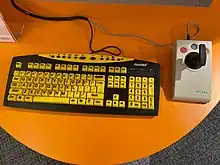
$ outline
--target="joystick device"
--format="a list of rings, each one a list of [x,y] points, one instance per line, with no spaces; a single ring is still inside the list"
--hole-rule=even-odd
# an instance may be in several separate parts
[[[173,93],[173,100],[192,102],[207,103],[210,101],[211,97],[212,72],[212,41],[203,41],[183,40],[179,40],[174,44],[173,59],[173,78],[172,82],[173,90],[172,95]]]

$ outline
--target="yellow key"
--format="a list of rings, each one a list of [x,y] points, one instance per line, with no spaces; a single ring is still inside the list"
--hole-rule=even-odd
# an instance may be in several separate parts
[[[86,104],[86,100],[84,99],[78,99],[78,105],[85,105]]]
[[[18,77],[14,76],[12,79],[12,82],[20,82],[21,78],[22,77]]]
[[[136,77],[136,83],[141,83],[141,77]]]
[[[112,100],[107,100],[106,103],[106,107],[112,107]]]
[[[46,82],[46,84],[51,84],[52,83],[52,79],[48,79],[47,77]]]
[[[74,79],[74,74],[72,73],[69,74],[69,79]]]
[[[102,93],[87,93],[87,98],[90,99],[97,99],[101,100],[104,99],[104,94]]]
[[[46,97],[47,95],[48,97],[48,91],[44,90],[43,90],[41,94],[41,95]]]
[[[21,82],[26,82],[27,78],[25,77],[21,77]]]
[[[62,77],[62,73],[56,73],[56,77],[57,79],[61,79]]]
[[[27,80],[28,83],[32,83],[33,82],[33,78],[32,77],[28,77]]]
[[[149,78],[149,83],[152,84],[154,84],[154,78],[152,77]]]
[[[69,76],[68,73],[63,73],[63,79],[68,79]]]
[[[22,102],[24,102],[24,96],[20,95],[17,96],[17,101]]]
[[[44,77],[44,73],[43,72],[39,72],[38,75],[39,78],[43,78]]]
[[[55,79],[56,77],[56,73],[52,72],[51,74],[50,72],[50,78]]]
[[[114,76],[114,81],[115,81],[119,82],[120,80],[120,76]]]
[[[33,69],[33,65],[34,66],[33,62],[28,62],[28,69]]]
[[[70,79],[66,79],[68,80],[65,80],[65,85],[70,85],[71,84],[71,80]]]
[[[36,78],[37,77],[37,73],[38,72],[34,71],[31,73],[31,77]]]
[[[105,66],[101,66],[100,68],[100,72],[106,72],[106,67]]]
[[[119,94],[113,94],[113,100],[115,101],[119,101]]]
[[[133,88],[132,89],[135,87],[135,83],[134,82],[130,82],[129,84],[129,88]]]
[[[9,92],[9,94],[14,95],[22,95],[22,89],[10,89]]]
[[[105,76],[103,75],[94,75],[94,80],[99,81],[105,81]]]
[[[25,76],[25,71],[20,71],[20,75],[19,73],[20,76]]]
[[[47,103],[62,104],[69,104],[69,98],[65,98],[53,97],[40,97],[36,96],[34,97],[33,98],[33,102],[42,103]]]
[[[114,81],[114,76],[110,75],[108,77],[108,81]]]
[[[82,86],[83,84],[83,80],[77,80],[76,83],[77,86]]]
[[[35,90],[29,90],[29,94],[30,96],[34,96],[35,94]]]
[[[19,71],[15,70],[13,73],[14,76],[19,76]]]
[[[30,77],[31,75],[31,71],[26,71],[25,73],[25,77]]]
[[[141,107],[141,103],[137,102],[129,102],[128,104],[128,108],[135,108],[140,109]]]
[[[97,83],[93,80],[90,81],[90,86],[95,86],[95,83]]]
[[[21,88],[23,89],[27,89],[27,83],[21,83]]]
[[[46,83],[45,82],[45,78],[40,78],[39,82],[42,84]]]
[[[148,105],[149,109],[154,109],[154,97],[150,97],[152,96],[148,97]]]
[[[11,83],[11,88],[19,88],[20,87],[20,83],[14,82]]]
[[[122,67],[121,69],[121,73],[122,73],[126,74],[127,72],[127,68],[126,67]]]
[[[67,92],[71,92],[72,88],[71,85],[66,85],[66,90]]]
[[[119,101],[119,107],[121,108],[125,108],[125,101]]]
[[[39,68],[42,69],[46,69],[46,64],[44,63],[40,63],[40,64]]]
[[[61,97],[67,97],[67,93],[69,92],[63,91],[61,91]]]
[[[83,85],[85,86],[89,86],[90,82],[89,80],[84,80]]]
[[[99,72],[100,70],[100,66],[95,66],[94,68],[94,72]]]
[[[115,73],[120,73],[121,71],[120,67],[115,67]]]
[[[93,72],[94,69],[93,66],[88,66],[88,72]]]
[[[77,92],[78,90],[78,86],[72,86],[72,90],[73,92]]]
[[[153,84],[149,84],[148,94],[151,96],[154,96],[154,85]]]
[[[61,70],[65,71],[66,69],[66,64],[61,64],[60,70]]]
[[[97,93],[104,93],[105,88],[103,87],[105,86],[97,86]]]
[[[80,94],[80,98],[86,98],[87,94],[88,93],[82,92]]]
[[[135,77],[131,76],[129,78],[129,82],[135,82]]]
[[[140,102],[141,100],[141,96],[140,95],[136,95],[135,98],[135,102]]]
[[[93,105],[94,101],[93,99],[87,99],[86,101],[86,105]]]
[[[135,85],[135,89],[141,89],[141,83],[136,83]]]
[[[77,81],[75,80],[71,80],[70,83],[71,85],[75,86]]]
[[[128,100],[130,101],[134,101],[134,95],[129,95]]]
[[[57,85],[58,83],[58,79],[52,79],[52,84]]]
[[[46,90],[46,84],[40,84],[40,89],[42,90]]]
[[[87,72],[88,68],[88,66],[87,65],[83,65],[82,67],[82,71],[85,72]]]
[[[114,86],[113,81],[108,81],[108,85],[107,83],[108,88],[113,88],[113,84]]]
[[[73,65],[69,64],[67,66],[67,71],[72,71],[72,66]]]
[[[35,69],[39,69],[39,63],[34,63],[33,68]]]
[[[146,103],[142,103],[142,104],[141,108],[144,109],[148,109],[148,104]]]
[[[87,80],[93,80],[93,75],[92,74],[88,74],[87,76]]]
[[[87,75],[86,74],[82,74],[81,76],[81,80],[86,80],[87,79]]]
[[[40,79],[38,78],[34,78],[33,81],[35,84],[38,84]]]
[[[89,91],[90,93],[90,86],[85,86],[84,91],[88,93]]]
[[[63,79],[59,79],[58,82],[59,85],[64,85],[65,80]]]
[[[147,90],[142,90],[142,95],[145,96],[148,94]]]
[[[82,86],[78,86],[78,92],[83,92],[84,91],[84,87]]]
[[[147,96],[142,96],[142,102],[148,102],[148,100]]]
[[[53,91],[49,91],[48,94],[49,97],[54,97],[55,92]]]
[[[75,92],[74,94],[74,98],[80,98],[80,92]]]
[[[140,89],[136,89],[135,91],[135,95],[141,95],[141,90]]]
[[[17,96],[15,95],[8,95],[7,100],[10,101],[16,101],[17,100]]]
[[[50,84],[46,84],[46,90],[52,90],[53,89],[53,85]]]
[[[79,71],[79,66],[77,65],[73,65],[73,71]]]
[[[54,91],[58,91],[59,89],[59,85],[55,84],[54,86],[53,84],[53,89]]]
[[[148,83],[148,78],[146,77],[142,77],[142,83]]]
[[[61,95],[61,91],[55,91],[54,97],[55,96],[56,97],[60,97]]]
[[[80,76],[81,78],[80,74],[75,74],[75,78],[76,80],[80,80]]]
[[[148,89],[148,87],[147,83],[142,83],[142,89]]]
[[[59,90],[61,91],[65,91],[65,85],[59,85]]]
[[[118,106],[119,102],[117,101],[113,101],[113,107],[118,107],[119,105]]]
[[[134,89],[129,89],[129,95],[134,95],[135,91]]]
[[[109,67],[109,70],[108,68],[109,73],[114,73],[114,67]]]
[[[60,69],[60,64],[55,64],[55,70],[60,70],[61,68]]]
[[[73,98],[74,96],[74,92],[68,92],[67,96],[68,95],[67,97],[69,98]]]
[[[121,76],[121,82],[126,82],[126,76]]]
[[[49,72],[45,72],[44,74],[44,78],[49,78],[50,77],[50,73]]]
[[[114,82],[114,88],[119,88],[119,82]]]
[[[70,104],[72,104],[77,105],[77,99],[75,98],[71,98],[70,100]]]
[[[35,95],[37,96],[41,96],[41,90],[36,90]]]
[[[25,90],[27,89],[23,90],[23,95],[27,96],[28,94],[29,96],[29,90]]]
[[[52,68],[52,64],[48,63],[46,63],[46,68],[47,70],[51,70]]]
[[[103,106],[103,100],[94,100],[94,106]]]

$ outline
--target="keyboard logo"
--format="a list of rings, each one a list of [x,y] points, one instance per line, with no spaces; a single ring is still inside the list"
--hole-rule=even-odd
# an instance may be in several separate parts
[[[134,66],[145,67],[149,64],[147,63],[143,64],[145,63],[134,63]]]

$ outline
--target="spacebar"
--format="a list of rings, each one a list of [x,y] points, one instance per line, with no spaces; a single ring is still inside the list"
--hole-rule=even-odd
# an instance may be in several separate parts
[[[44,97],[36,96],[34,97],[33,98],[33,102],[40,103],[48,103],[63,104],[69,104],[69,98],[63,98],[49,97]]]

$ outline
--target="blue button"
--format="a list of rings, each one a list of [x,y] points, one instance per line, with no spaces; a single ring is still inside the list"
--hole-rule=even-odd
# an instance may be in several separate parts
[[[194,51],[195,50],[198,48],[197,44],[192,44],[191,47]]]

